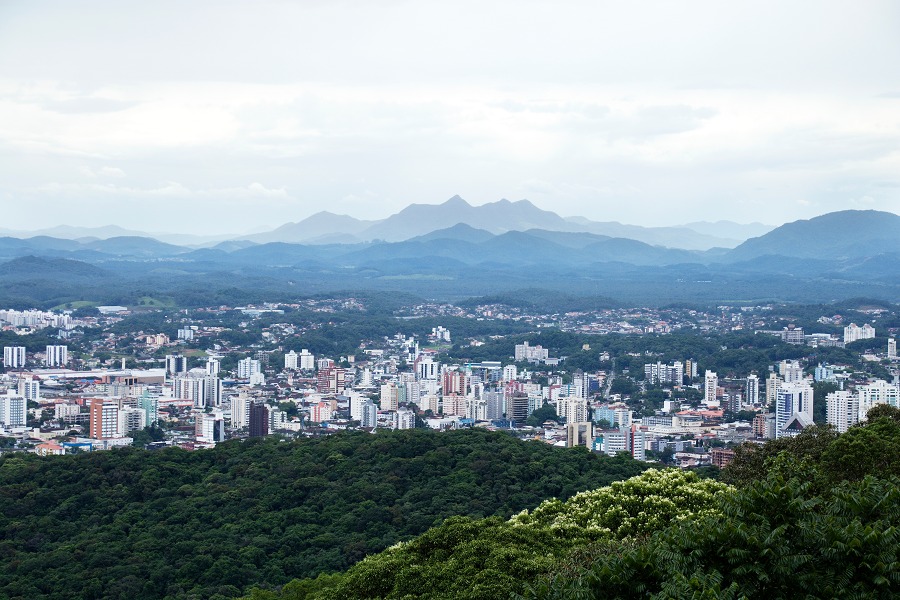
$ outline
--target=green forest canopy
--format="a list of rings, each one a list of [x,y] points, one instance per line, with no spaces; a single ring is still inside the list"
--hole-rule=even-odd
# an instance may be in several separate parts
[[[589,453],[586,449],[557,449],[540,442],[526,443],[504,433],[473,430],[442,433],[414,430],[373,434],[354,432],[288,442],[272,438],[225,442],[214,449],[191,452],[175,449],[154,452],[126,449],[71,456],[40,458],[29,454],[0,457],[0,557],[0,597],[64,599],[225,598],[239,596],[253,584],[281,585],[293,579],[346,569],[365,556],[412,537],[454,515],[481,518],[496,515],[504,518],[553,497],[562,498],[638,474],[647,466],[627,457],[610,458]]]

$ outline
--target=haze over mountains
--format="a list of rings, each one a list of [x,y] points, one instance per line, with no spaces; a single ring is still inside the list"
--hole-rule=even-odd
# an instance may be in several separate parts
[[[312,244],[346,244],[378,240],[392,242],[403,241],[461,223],[496,234],[533,229],[553,231],[594,233],[598,235],[634,239],[648,244],[691,250],[706,250],[714,247],[733,248],[747,238],[763,234],[774,227],[758,223],[741,224],[725,221],[714,223],[698,222],[678,227],[645,227],[614,222],[598,222],[577,216],[564,218],[553,212],[541,209],[527,200],[516,201],[502,200],[474,207],[457,195],[441,204],[413,204],[385,219],[372,221],[322,211],[298,222],[287,223],[273,230],[242,236],[225,234],[208,236],[182,234],[150,233],[125,229],[114,225],[98,227],[82,228],[64,225],[42,230],[27,232],[0,229],[0,234],[17,237],[47,236],[66,239],[104,239],[123,236],[151,237],[169,243],[194,247],[209,246],[227,240],[261,243],[278,242]]]
[[[704,250],[714,247],[733,247],[751,235],[767,231],[772,228],[757,223],[748,226],[732,223],[723,224],[722,229],[728,231],[728,236],[716,235],[712,224],[696,223],[696,228],[682,227],[644,227],[613,222],[596,222],[580,217],[564,218],[553,212],[541,209],[527,200],[512,202],[505,199],[475,207],[457,195],[441,204],[411,204],[399,212],[383,220],[371,221],[358,220],[350,216],[321,212],[297,223],[288,223],[273,231],[244,237],[249,240],[261,243],[276,241],[299,243],[348,243],[379,240],[390,242],[404,241],[461,223],[496,234],[534,229],[564,232],[583,232],[612,237],[630,238],[650,244],[692,250]]]
[[[875,211],[842,211],[783,225],[731,248],[687,249],[685,240],[709,240],[709,236],[680,228],[643,228],[610,223],[573,222],[526,202],[501,201],[476,208],[456,197],[441,205],[413,205],[383,221],[369,222],[323,213],[253,238],[233,239],[200,249],[140,236],[70,239],[45,236],[0,239],[0,283],[24,305],[29,297],[44,302],[77,294],[86,301],[85,289],[105,298],[113,292],[108,283],[147,296],[162,292],[175,296],[190,288],[192,302],[201,302],[206,289],[240,289],[246,298],[348,289],[394,290],[441,298],[481,295],[526,288],[554,289],[577,295],[603,295],[635,302],[824,299],[864,295],[894,300],[900,291],[900,215]],[[682,239],[681,247],[617,235],[634,229],[646,239]],[[65,293],[50,292],[57,283],[68,289]],[[47,290],[43,297],[34,296],[38,288]]]

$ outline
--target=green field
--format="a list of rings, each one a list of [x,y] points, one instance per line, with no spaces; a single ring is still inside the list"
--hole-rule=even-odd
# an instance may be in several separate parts
[[[98,306],[100,304],[97,301],[81,300],[61,304],[53,307],[49,310],[55,311],[72,310],[81,308]]]
[[[136,301],[135,307],[175,307],[176,303],[174,299],[170,297],[162,297],[158,298],[149,296],[143,296]]]

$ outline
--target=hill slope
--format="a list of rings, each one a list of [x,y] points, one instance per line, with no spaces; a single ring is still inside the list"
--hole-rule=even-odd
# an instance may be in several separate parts
[[[830,213],[807,220],[801,220],[783,225],[762,236],[747,240],[726,255],[728,261],[741,261],[768,255],[801,258],[833,260],[876,256],[880,254],[900,252],[900,216],[892,213],[870,210],[849,210]]]
[[[8,455],[0,458],[0,554],[8,568],[0,569],[0,597],[63,599],[73,598],[182,599],[239,596],[248,586],[265,582],[274,585],[328,571],[343,570],[365,556],[421,533],[451,515],[506,517],[550,497],[564,497],[634,475],[646,467],[633,460],[595,456],[583,449],[567,450],[518,440],[506,434],[472,430],[446,433],[412,430],[377,434],[349,433],[285,443],[272,438],[229,442],[207,451],[188,452],[176,449],[152,453],[130,449],[74,456],[39,458],[32,455]]]

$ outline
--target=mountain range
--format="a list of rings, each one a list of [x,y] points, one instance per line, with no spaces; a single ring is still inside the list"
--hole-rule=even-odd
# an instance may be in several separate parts
[[[174,244],[143,236],[67,239],[45,236],[0,238],[0,305],[5,295],[23,305],[31,297],[46,302],[87,298],[85,289],[104,297],[116,292],[116,303],[127,303],[132,290],[141,297],[164,292],[201,305],[217,290],[230,290],[225,299],[289,297],[299,292],[365,289],[405,292],[432,298],[476,296],[524,288],[558,289],[574,295],[600,295],[636,302],[755,300],[771,298],[812,301],[864,295],[895,301],[900,291],[900,215],[876,211],[841,211],[783,225],[731,248],[687,249],[650,244],[640,240],[594,232],[552,229],[570,221],[522,202],[501,202],[475,208],[458,199],[434,207],[415,205],[385,221],[365,223],[322,213],[314,220],[284,228],[320,234],[310,243],[232,239],[204,249]],[[457,216],[485,219],[477,227],[460,221],[438,229],[430,229],[435,214],[449,224]],[[355,228],[356,234],[327,232],[325,224],[334,222]],[[103,282],[114,282],[116,289],[104,289]],[[353,241],[378,234],[374,241]]]
[[[716,224],[699,222],[690,227],[644,227],[613,222],[597,222],[581,217],[564,218],[554,212],[541,209],[527,200],[511,201],[505,199],[475,207],[457,195],[440,204],[412,204],[386,219],[375,221],[358,220],[350,216],[321,212],[299,222],[286,224],[272,231],[241,238],[259,243],[280,242],[313,244],[376,241],[398,242],[425,235],[460,223],[483,229],[494,234],[535,229],[562,232],[577,232],[632,239],[653,245],[692,250],[705,250],[715,247],[734,247],[751,235],[764,233],[773,228],[757,223],[748,225],[726,222],[717,224],[728,235],[716,234]]]
[[[516,201],[502,200],[474,207],[457,195],[441,204],[412,204],[395,214],[381,220],[362,220],[351,216],[322,211],[298,222],[286,223],[272,230],[242,236],[225,234],[209,236],[184,234],[150,233],[125,229],[116,225],[84,228],[65,225],[29,232],[0,229],[0,235],[21,238],[44,236],[73,240],[92,241],[120,237],[150,237],[166,243],[195,248],[213,246],[224,242],[259,243],[347,244],[377,241],[397,242],[417,237],[461,223],[497,234],[534,229],[563,232],[586,233],[637,240],[652,245],[691,250],[707,250],[715,247],[732,248],[749,238],[769,231],[773,227],[758,223],[744,224],[722,221],[716,223],[698,222],[676,227],[645,227],[614,222],[596,222],[583,217],[562,217],[556,213],[539,208],[527,200]]]

